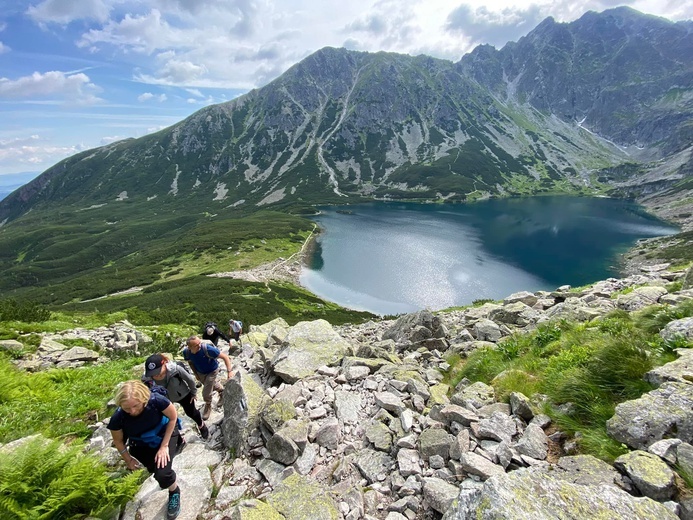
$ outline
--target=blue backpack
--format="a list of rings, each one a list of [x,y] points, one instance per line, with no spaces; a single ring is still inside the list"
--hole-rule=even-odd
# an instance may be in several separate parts
[[[169,422],[169,418],[163,415],[159,424],[153,429],[142,433],[138,436],[130,436],[129,440],[144,444],[152,448],[157,448],[161,445],[166,426]],[[178,418],[176,426],[179,430],[182,428],[182,423],[180,418]]]

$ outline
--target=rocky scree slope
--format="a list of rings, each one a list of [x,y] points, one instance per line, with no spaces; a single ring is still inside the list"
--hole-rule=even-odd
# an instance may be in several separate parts
[[[577,442],[556,429],[540,411],[540,402],[514,392],[509,403],[497,402],[493,387],[464,380],[454,389],[441,382],[445,356],[491,345],[512,333],[533,329],[537,324],[554,319],[591,320],[618,308],[630,312],[655,303],[673,305],[693,297],[689,273],[667,271],[661,265],[623,279],[609,279],[577,293],[564,286],[553,292],[515,293],[501,302],[445,313],[418,312],[393,320],[335,327],[322,320],[289,325],[280,318],[251,330],[229,348],[236,367],[210,420],[212,437],[205,443],[196,435],[193,423],[183,416],[189,446],[174,460],[183,493],[181,520],[272,519],[422,519],[505,518],[530,519],[569,518],[693,518],[693,498],[685,492],[675,471],[693,471],[693,357],[683,348],[680,359],[650,372],[646,377],[658,388],[634,401],[621,404],[608,424],[609,433],[632,449],[612,466],[591,456],[575,455]],[[150,477],[123,512],[124,519],[154,520],[165,508],[165,496]],[[104,424],[97,423],[89,446],[111,465],[121,464]],[[660,334],[693,338],[693,318],[671,321]],[[681,279],[683,289],[669,294],[664,286]],[[114,345],[117,340],[101,330],[96,338]],[[84,331],[69,331],[67,335],[82,335]]]

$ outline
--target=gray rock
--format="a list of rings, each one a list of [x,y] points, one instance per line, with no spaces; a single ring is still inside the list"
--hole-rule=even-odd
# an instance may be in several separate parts
[[[677,460],[676,452],[678,447],[682,442],[680,439],[665,439],[656,442],[649,446],[647,451],[659,457],[672,466],[676,464]]]
[[[299,520],[334,520],[339,518],[339,510],[327,489],[314,480],[300,475],[293,475],[283,480],[265,500],[286,519]],[[265,518],[261,516],[257,518]]]
[[[669,381],[685,383],[690,383],[693,379],[693,349],[684,348],[675,349],[679,357],[677,360],[656,368],[650,371],[645,374],[645,379],[652,384],[657,387],[664,383]],[[693,318],[689,318],[693,324]]]
[[[440,513],[445,513],[450,507],[459,494],[459,489],[457,486],[450,484],[439,478],[425,477],[423,480],[423,494],[426,501],[431,508]]]
[[[553,475],[557,478],[576,484],[587,486],[600,486],[607,485],[625,488],[626,486],[621,475],[614,467],[599,459],[590,455],[576,455],[572,456],[561,457],[554,467]]]
[[[379,421],[371,420],[365,425],[364,434],[367,440],[372,443],[375,449],[380,451],[389,452],[393,444],[392,434],[389,428]]]
[[[526,305],[531,307],[537,303],[538,297],[534,294],[530,292],[526,291],[523,291],[514,293],[507,297],[503,301],[504,305],[506,305],[518,302],[524,303]]]
[[[468,430],[464,429],[459,432],[450,445],[450,457],[456,460],[460,460],[462,454],[470,450],[470,436]]]
[[[361,395],[355,392],[337,391],[336,390],[334,403],[336,416],[346,424],[353,424],[358,422],[359,418],[359,412],[362,406],[362,400]]]
[[[660,337],[666,341],[681,338],[687,340],[693,340],[693,316],[675,320],[668,323],[659,333]]]
[[[505,305],[499,309],[491,311],[489,318],[497,322],[515,325],[519,327],[525,327],[538,321],[542,314],[524,303],[518,301]]]
[[[521,438],[517,443],[515,447],[519,453],[539,460],[545,460],[548,453],[548,438],[540,427],[536,425],[530,424],[525,430]]]
[[[479,476],[483,481],[495,475],[504,474],[505,472],[504,468],[473,452],[466,452],[461,455],[460,462],[464,471],[469,474]]]
[[[471,518],[478,520],[494,520],[498,519],[519,520],[582,520],[595,518],[653,520],[678,520],[665,506],[648,498],[635,498],[622,490],[611,486],[598,487],[581,485],[556,478],[551,474],[537,469],[521,469],[505,474],[496,476],[486,481],[481,492],[465,490],[461,491],[456,504],[444,515],[443,520],[465,520]]]
[[[529,421],[533,419],[534,415],[529,398],[519,392],[512,392],[510,395],[510,405],[512,414],[516,415],[522,418],[526,421]]]
[[[213,484],[210,472],[206,467],[198,467],[193,469],[187,468],[177,471],[177,480],[183,492],[181,496],[181,511],[179,516],[180,520],[192,520],[196,518],[199,511],[207,507],[212,494]],[[157,482],[151,476],[143,484],[135,496],[126,506],[122,516],[123,520],[154,520],[164,517],[168,500],[168,494],[162,492]]]
[[[405,407],[401,399],[392,393],[390,392],[375,392],[374,395],[375,401],[378,406],[388,411],[390,411],[398,415],[403,411]]]
[[[341,429],[338,420],[333,417],[326,419],[319,427],[315,436],[315,441],[318,445],[323,446],[334,451],[338,447],[341,439]]]
[[[450,458],[449,457],[450,446],[455,438],[445,430],[440,428],[428,428],[422,432],[419,438],[419,448],[422,456],[426,459],[433,455],[438,455],[446,459]]]
[[[251,431],[260,425],[260,412],[268,401],[269,397],[258,383],[241,368],[237,367],[233,377],[225,384],[223,396],[224,419],[221,427],[223,435],[224,443],[233,456],[238,456],[247,451],[247,441]]]
[[[486,341],[496,343],[502,338],[502,332],[500,327],[496,322],[489,319],[481,319],[474,324],[472,333],[477,340],[482,341]]]
[[[384,340],[392,339],[398,344],[407,343],[416,343],[429,338],[445,338],[445,329],[439,317],[433,315],[430,311],[424,310],[418,312],[405,315],[398,318],[392,326],[383,333],[382,338]]]
[[[616,301],[618,308],[628,311],[635,311],[658,302],[659,298],[667,294],[667,290],[663,287],[653,286],[637,287],[630,293],[619,295]]]
[[[665,383],[659,388],[644,395],[640,398],[617,405],[615,415],[607,421],[607,431],[613,438],[635,449],[646,449],[651,444],[668,436],[674,430],[678,438],[685,442],[693,442],[693,385],[672,382]]]
[[[269,459],[262,459],[257,462],[255,467],[265,478],[267,481],[274,489],[281,481],[289,476],[287,469],[294,471],[293,468],[288,468],[285,466]]]
[[[641,450],[638,450],[622,455],[615,460],[614,465],[629,477],[635,486],[642,494],[655,500],[664,501],[670,499],[675,492],[673,471],[657,456]]]
[[[314,374],[321,365],[337,365],[345,355],[351,352],[351,348],[348,342],[341,337],[326,320],[300,322],[290,328],[284,344],[277,352],[271,362],[274,372],[286,382],[291,383]]]
[[[294,463],[293,467],[298,473],[302,475],[306,475],[310,473],[315,464],[316,459],[317,455],[317,449],[315,445],[311,443],[306,445],[303,451],[298,458]]]
[[[490,386],[482,382],[476,382],[455,393],[450,399],[452,403],[472,410],[480,408],[485,405],[492,404],[495,400],[495,392],[492,386]]]
[[[421,474],[421,461],[419,452],[414,449],[401,448],[397,454],[397,462],[400,474],[404,477],[408,477],[411,475],[416,475]]]
[[[693,477],[693,446],[688,443],[680,443],[676,448],[676,453],[677,463],[681,471],[686,473],[689,477]]]
[[[479,421],[478,428],[478,437],[485,439],[491,439],[499,441],[505,441],[509,443],[512,441],[512,437],[517,433],[517,426],[514,420],[509,416],[499,412],[496,412],[490,417]]]
[[[394,462],[392,458],[385,453],[366,448],[358,452],[354,455],[353,462],[365,479],[371,484],[380,481],[382,477],[390,474],[391,468]]]
[[[0,340],[0,350],[7,351],[13,351],[17,352],[23,350],[24,346],[21,342],[11,339],[4,340]]]
[[[440,410],[440,414],[445,418],[448,423],[456,422],[465,426],[469,426],[473,422],[479,421],[479,418],[476,412],[462,406],[451,404],[443,406]]]
[[[260,500],[254,499],[247,499],[249,500],[244,500],[232,509],[230,520],[252,520],[260,517],[263,520],[285,520],[285,517],[270,505]]]
[[[290,465],[294,463],[298,457],[300,452],[299,448],[293,440],[285,435],[283,431],[281,430],[271,437],[266,444],[271,459],[284,465]]]

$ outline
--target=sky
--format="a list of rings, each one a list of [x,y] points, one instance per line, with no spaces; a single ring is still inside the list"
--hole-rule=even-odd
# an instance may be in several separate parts
[[[633,0],[627,3],[607,0],[508,1],[504,0],[191,0],[0,0],[0,176],[21,172],[41,172],[70,155],[126,138],[142,136],[174,124],[205,106],[228,101],[254,88],[262,87],[313,52],[327,46],[374,52],[383,51],[429,56],[456,61],[479,44],[490,44],[500,49],[507,41],[516,41],[550,15],[558,22],[571,22],[590,10],[599,12],[622,4],[675,21],[693,19],[693,0]]]

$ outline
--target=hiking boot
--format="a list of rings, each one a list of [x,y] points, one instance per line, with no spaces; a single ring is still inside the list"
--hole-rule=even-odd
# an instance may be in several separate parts
[[[202,415],[203,420],[208,420],[211,414],[212,408],[212,407],[211,403],[205,403],[203,410]]]
[[[172,520],[177,518],[180,512],[180,491],[176,492],[170,493],[167,507],[166,518],[168,520]]]
[[[209,431],[206,425],[204,423],[199,429],[200,434],[202,438],[202,439],[207,440],[209,437]]]

